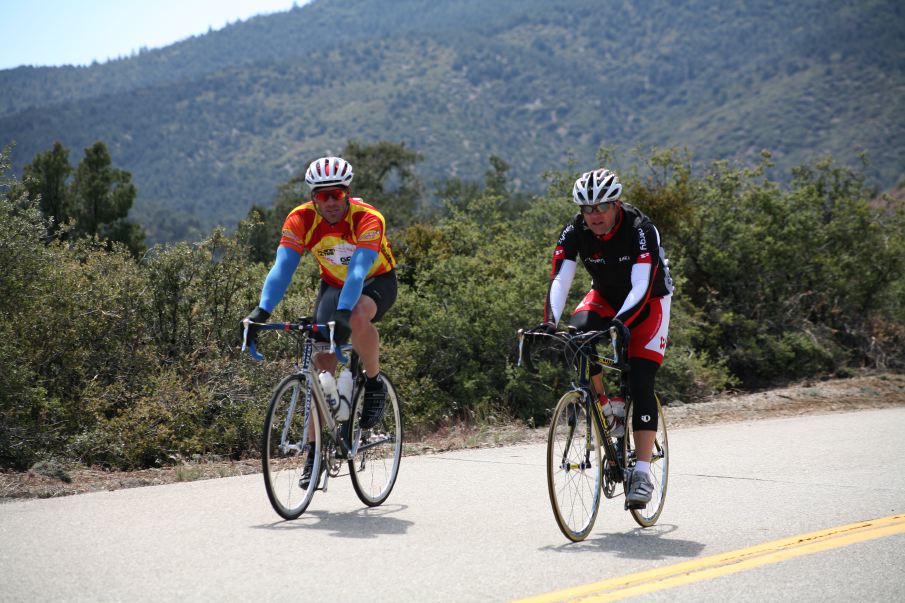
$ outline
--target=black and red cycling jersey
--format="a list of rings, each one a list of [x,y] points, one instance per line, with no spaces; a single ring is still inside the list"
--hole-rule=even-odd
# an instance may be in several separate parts
[[[649,300],[672,294],[673,285],[664,251],[661,246],[659,234],[653,222],[638,209],[623,202],[616,223],[609,233],[599,238],[588,228],[581,214],[577,214],[562,230],[553,257],[551,280],[545,305],[544,320],[556,323],[560,319],[579,258],[592,278],[592,287],[613,309],[612,314],[627,325],[631,325]]]

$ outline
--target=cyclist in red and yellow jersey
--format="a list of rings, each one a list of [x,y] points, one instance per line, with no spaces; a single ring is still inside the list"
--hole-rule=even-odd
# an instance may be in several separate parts
[[[316,323],[335,321],[334,339],[338,345],[350,341],[360,357],[367,376],[361,426],[366,429],[376,424],[382,416],[386,394],[385,386],[379,377],[379,333],[374,325],[395,302],[397,291],[395,260],[386,237],[384,217],[376,208],[349,194],[353,174],[352,166],[340,157],[323,157],[312,162],[306,171],[306,182],[311,190],[311,199],[292,210],[284,222],[275,262],[264,283],[259,304],[247,318],[254,323],[265,323],[284,294],[304,252],[310,251],[319,265],[322,279],[315,309]],[[313,359],[318,370],[335,371],[337,360],[332,354],[320,353]],[[248,341],[254,341],[256,329],[248,328]]]

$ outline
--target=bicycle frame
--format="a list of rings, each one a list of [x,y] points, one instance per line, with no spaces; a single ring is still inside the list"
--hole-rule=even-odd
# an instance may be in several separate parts
[[[567,340],[551,334],[549,336],[568,346],[577,346],[575,352],[577,384],[572,382],[572,390],[580,394],[584,404],[589,408],[594,408],[593,412],[587,412],[588,420],[593,416],[598,428],[598,432],[604,435],[602,446],[608,459],[612,460],[624,471],[627,467],[621,453],[613,443],[607,424],[602,415],[602,411],[592,394],[591,379],[591,369],[592,363],[620,374],[620,392],[627,401],[631,396],[626,376],[627,367],[617,341],[617,330],[612,327],[608,331],[613,352],[613,357],[604,355],[579,352],[582,346],[595,343],[603,331],[585,333],[586,337],[585,341]],[[530,353],[524,354],[525,335],[530,335],[523,330],[518,330],[519,366],[524,362],[528,369],[535,372],[530,360]],[[575,467],[582,469],[590,468],[590,455],[593,450],[590,439],[590,424],[586,433],[586,457],[582,467]],[[574,432],[574,426],[570,431],[568,438],[569,442]],[[564,456],[562,463],[564,469],[567,463]]]
[[[297,372],[305,375],[305,381],[307,385],[304,408],[305,418],[304,422],[305,430],[302,445],[308,444],[312,400],[316,405],[318,414],[321,419],[321,428],[327,432],[327,438],[337,446],[342,457],[349,458],[356,455],[360,449],[360,442],[354,441],[351,445],[340,432],[340,424],[334,417],[327,401],[326,396],[317,375],[318,371],[313,362],[313,351],[314,345],[311,337],[306,337],[302,347],[302,360]],[[285,423],[284,432],[286,432],[291,424],[295,409],[291,404]],[[357,384],[353,384],[352,398],[354,399]]]
[[[310,334],[327,330],[330,334],[330,351],[336,354],[338,360],[349,365],[353,364],[353,360],[343,355],[343,350],[351,350],[351,345],[336,346],[333,341],[333,331],[334,325],[332,321],[324,325],[313,323],[267,323],[258,325],[259,331],[278,330],[287,332],[299,338],[301,362],[297,364],[296,373],[304,375],[306,384],[304,406],[304,435],[300,443],[291,443],[287,441],[289,428],[297,410],[298,400],[293,396],[284,424],[279,446],[284,452],[290,450],[300,450],[309,443],[309,432],[311,416],[311,402],[315,403],[321,422],[321,428],[325,430],[330,440],[337,445],[342,456],[348,458],[358,453],[360,449],[358,442],[351,445],[338,432],[339,423],[335,420],[317,375],[317,370],[313,363],[314,343]],[[248,347],[250,355],[257,359],[263,358],[256,350],[253,342]],[[353,397],[357,387],[353,384]]]
[[[551,503],[557,523],[565,536],[574,542],[582,540],[591,532],[600,507],[601,495],[612,499],[616,494],[617,483],[622,483],[622,490],[627,496],[632,485],[637,454],[629,409],[633,407],[627,364],[628,330],[619,330],[579,332],[571,328],[568,332],[519,331],[519,366],[525,365],[529,371],[537,373],[531,360],[530,342],[537,341],[552,343],[575,376],[570,389],[565,392],[554,408],[550,424],[547,447],[547,484]],[[642,528],[654,525],[662,512],[668,481],[668,441],[661,406],[657,399],[657,412],[660,418],[651,458],[651,471],[648,475],[655,491],[649,501],[634,501],[631,505],[626,495],[625,508]],[[627,415],[624,435],[614,436],[593,393],[591,370],[599,367],[618,371],[620,392],[625,399]],[[607,334],[613,347],[613,357],[598,354],[596,347],[597,342]]]
[[[606,458],[612,459],[623,469],[621,456],[614,445],[607,424],[602,415],[602,410],[596,402],[591,386],[590,371],[592,362],[620,373],[620,385],[623,395],[627,394],[627,384],[623,382],[624,372],[619,365],[619,353],[616,343],[615,330],[611,328],[610,333],[614,356],[611,358],[607,356],[583,354],[576,354],[579,363],[576,369],[578,384],[572,383],[572,391],[579,392],[586,407],[593,408],[593,412],[586,412],[588,423],[593,419],[596,423],[599,433],[603,434],[602,443]],[[575,468],[586,469],[591,467],[590,455],[593,450],[591,439],[591,427],[589,423],[585,431],[586,447],[584,466]],[[573,425],[566,441],[571,441],[575,429]],[[562,463],[563,468],[567,465],[565,448]]]

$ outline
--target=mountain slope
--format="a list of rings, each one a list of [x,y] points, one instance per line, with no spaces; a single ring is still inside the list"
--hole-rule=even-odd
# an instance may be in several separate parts
[[[892,186],[905,169],[905,48],[901,41],[903,10],[896,2],[876,1],[845,7],[831,1],[737,3],[716,8],[710,3],[557,1],[553,2],[501,0],[490,5],[471,0],[437,3],[321,0],[289,12],[257,18],[156,51],[85,69],[0,71],[0,143],[15,139],[14,165],[18,168],[59,139],[77,155],[97,138],[106,142],[117,165],[132,172],[139,191],[136,214],[158,239],[179,238],[217,224],[233,225],[253,203],[269,203],[276,186],[318,154],[340,151],[348,139],[400,141],[426,156],[420,174],[429,181],[447,177],[481,178],[493,153],[511,163],[515,188],[538,188],[543,170],[564,168],[571,157],[579,168],[592,165],[599,145],[624,149],[666,145],[688,147],[698,160],[752,160],[764,148],[773,150],[779,171],[830,153],[842,162],[855,163],[860,150],[870,153],[869,175],[882,187]]]

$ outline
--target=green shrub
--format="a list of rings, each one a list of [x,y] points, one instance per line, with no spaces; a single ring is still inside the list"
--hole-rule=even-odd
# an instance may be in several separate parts
[[[8,172],[8,156],[0,155],[0,467],[24,469],[36,463],[70,460],[121,468],[168,465],[192,456],[241,458],[258,454],[261,425],[272,387],[292,368],[296,350],[293,339],[279,332],[263,333],[258,343],[268,360],[258,364],[239,351],[239,320],[257,304],[270,265],[252,260],[263,255],[254,220],[242,224],[234,237],[218,230],[199,243],[154,248],[138,261],[125,249],[89,239],[73,243],[54,242],[38,209]],[[787,187],[766,178],[769,162],[748,171],[717,163],[705,177],[694,177],[689,160],[674,151],[655,151],[647,162],[648,174],[625,172],[626,198],[656,219],[676,283],[666,358],[656,385],[664,401],[698,402],[728,387],[761,385],[826,374],[845,374],[856,366],[905,367],[905,240],[902,202],[874,196],[857,173],[825,163],[799,169]],[[429,221],[415,222],[391,234],[401,277],[397,303],[380,324],[382,364],[400,392],[407,431],[411,437],[460,422],[490,424],[514,418],[540,426],[573,377],[558,358],[538,361],[538,375],[516,367],[516,330],[540,323],[556,236],[575,210],[568,197],[574,172],[551,173],[548,194],[531,198],[505,191],[505,162],[495,161],[483,188],[475,183],[447,183],[445,204]],[[272,320],[292,320],[311,313],[320,279],[315,261],[305,256]],[[586,272],[578,270],[563,321],[591,285]]]

